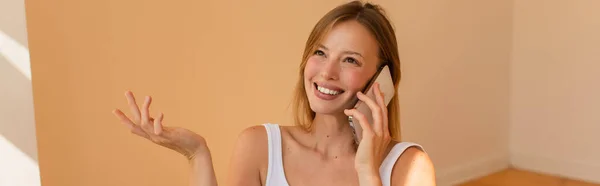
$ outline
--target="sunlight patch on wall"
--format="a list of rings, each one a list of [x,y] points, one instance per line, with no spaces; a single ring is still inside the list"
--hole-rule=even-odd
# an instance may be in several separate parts
[[[31,77],[30,60],[29,51],[26,47],[22,45],[2,31],[0,29],[0,55],[4,56],[8,61],[11,64],[17,69],[26,77],[31,81]]]
[[[0,170],[0,186],[40,186],[39,168],[36,162],[20,150],[9,141],[1,135],[0,136],[0,157],[0,167],[3,167]]]

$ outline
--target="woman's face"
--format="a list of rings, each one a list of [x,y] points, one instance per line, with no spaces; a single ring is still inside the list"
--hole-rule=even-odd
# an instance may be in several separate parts
[[[366,28],[356,21],[352,20],[337,23],[327,35],[323,39],[322,43],[317,43],[318,47],[316,51],[308,59],[304,73],[304,82],[307,95],[311,108],[314,112],[322,114],[336,114],[343,113],[343,110],[352,107],[352,100],[356,97],[356,93],[362,90],[367,83],[375,73],[379,62],[377,41],[371,33]]]

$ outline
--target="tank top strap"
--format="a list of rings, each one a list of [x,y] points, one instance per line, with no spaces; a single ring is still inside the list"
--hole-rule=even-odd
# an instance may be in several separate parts
[[[268,136],[268,168],[265,186],[288,186],[287,180],[285,179],[285,175],[283,166],[282,151],[282,146],[281,133],[279,125],[267,123],[262,125],[266,127],[265,128]]]
[[[410,147],[414,146],[418,147],[422,150],[424,150],[422,146],[418,144],[410,142],[400,142],[402,143],[397,143],[390,151],[384,160],[383,160],[379,170],[381,179],[383,183],[382,185],[385,186],[390,186],[391,184],[391,177],[392,171],[396,162],[405,150]]]

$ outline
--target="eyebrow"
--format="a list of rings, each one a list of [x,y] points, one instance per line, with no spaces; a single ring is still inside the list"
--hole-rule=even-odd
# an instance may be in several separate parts
[[[364,58],[361,54],[357,52],[351,51],[345,50],[347,51],[343,51],[343,53],[348,54],[352,54],[357,55]],[[322,44],[319,44],[319,47],[324,49],[326,50],[330,50]]]

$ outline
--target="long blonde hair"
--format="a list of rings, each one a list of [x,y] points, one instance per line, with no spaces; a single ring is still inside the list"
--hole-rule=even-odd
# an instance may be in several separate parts
[[[388,65],[391,73],[395,88],[398,89],[400,78],[400,61],[395,32],[384,11],[380,6],[369,3],[363,3],[359,1],[353,1],[334,8],[321,18],[314,27],[306,43],[301,63],[300,62],[299,78],[295,87],[294,96],[292,102],[293,113],[295,114],[294,120],[295,124],[307,131],[313,130],[313,120],[316,114],[310,108],[304,85],[304,72],[307,60],[314,52],[317,48],[318,44],[336,23],[351,20],[357,21],[369,30],[375,37],[379,46],[379,58]],[[387,107],[388,111],[388,122],[390,134],[393,140],[400,141],[400,128],[399,111],[398,94],[396,93]]]

